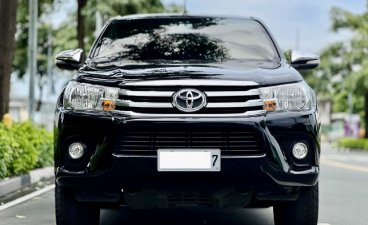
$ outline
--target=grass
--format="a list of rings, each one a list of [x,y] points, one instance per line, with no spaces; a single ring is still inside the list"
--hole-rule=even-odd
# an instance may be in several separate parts
[[[360,139],[352,138],[340,138],[337,142],[337,147],[340,148],[352,149],[359,150],[363,150],[368,151],[368,139],[366,138],[358,138]]]

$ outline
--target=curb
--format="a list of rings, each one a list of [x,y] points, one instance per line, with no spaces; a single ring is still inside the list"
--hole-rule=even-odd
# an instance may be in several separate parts
[[[5,180],[0,180],[0,197],[2,197],[10,193],[18,190],[30,184],[36,183],[42,179],[47,178],[45,179],[50,178],[54,176],[54,167],[48,167],[44,168],[38,169],[31,171],[27,174],[16,177],[4,179]]]

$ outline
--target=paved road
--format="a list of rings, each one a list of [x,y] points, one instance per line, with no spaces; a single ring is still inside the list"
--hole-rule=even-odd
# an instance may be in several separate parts
[[[368,153],[350,153],[325,150],[322,159],[322,163],[320,185],[320,215],[319,220],[321,224],[342,225],[368,225]],[[233,211],[229,210],[197,209],[181,209],[132,211],[123,208],[114,210],[103,210],[101,217],[101,225],[146,225],[150,224],[165,225],[208,225],[273,225],[273,217],[271,208],[265,209],[245,209]],[[7,224],[16,225],[20,224],[41,225],[55,224],[54,211],[53,190],[47,193],[21,204],[5,210],[0,211],[0,224]]]

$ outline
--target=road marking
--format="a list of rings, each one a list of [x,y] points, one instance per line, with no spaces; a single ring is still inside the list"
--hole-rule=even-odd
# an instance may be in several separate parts
[[[318,223],[318,225],[329,225],[331,224],[325,223]]]
[[[327,165],[336,167],[350,170],[358,172],[367,173],[368,173],[368,167],[358,166],[349,164],[336,161],[333,160],[321,159],[321,163]]]
[[[55,188],[55,186],[54,184],[45,187],[37,191],[36,191],[24,196],[12,201],[0,206],[0,211],[1,211],[19,204],[29,200],[47,192]]]

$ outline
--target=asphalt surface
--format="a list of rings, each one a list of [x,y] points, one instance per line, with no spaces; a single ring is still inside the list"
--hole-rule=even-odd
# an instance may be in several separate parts
[[[324,145],[323,150],[320,184],[320,214],[319,219],[320,225],[368,225],[368,153],[342,152],[332,151]],[[158,225],[243,225],[273,225],[273,217],[272,208],[262,209],[249,209],[227,210],[200,208],[184,208],[160,210],[147,210],[133,211],[126,208],[102,210],[101,219],[101,225],[147,225],[151,224]],[[50,191],[42,195],[10,208],[0,211],[0,224],[18,225],[23,224],[38,225],[55,224],[54,205],[54,192]]]

